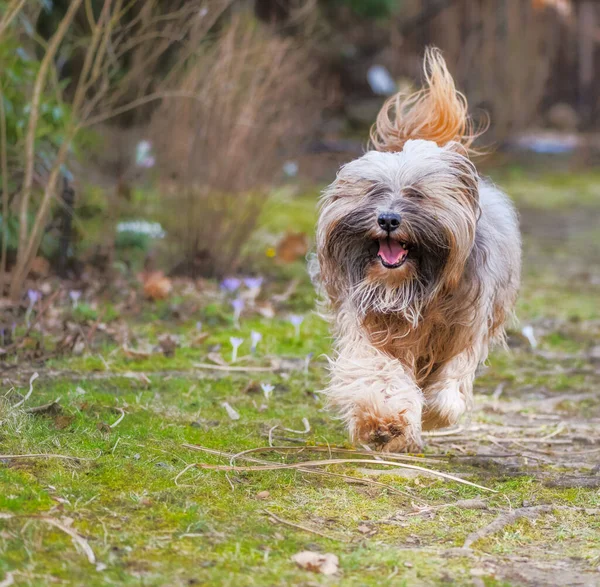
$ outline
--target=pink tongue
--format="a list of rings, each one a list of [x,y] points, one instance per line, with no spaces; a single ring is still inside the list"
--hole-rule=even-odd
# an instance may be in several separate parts
[[[379,247],[378,256],[383,259],[383,261],[389,265],[396,265],[406,256],[407,252],[397,241],[390,239],[381,239],[379,242]]]

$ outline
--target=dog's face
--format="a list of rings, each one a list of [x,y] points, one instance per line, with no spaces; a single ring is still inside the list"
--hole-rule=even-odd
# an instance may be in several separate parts
[[[403,312],[413,319],[418,312],[418,306],[437,293],[441,287],[452,287],[460,280],[473,245],[478,211],[478,178],[475,168],[459,145],[453,142],[441,148],[431,141],[414,140],[407,142],[401,152],[389,153],[372,151],[343,167],[335,181],[325,192],[323,196],[317,234],[318,253],[322,280],[331,299],[337,304],[352,295],[358,311]]]

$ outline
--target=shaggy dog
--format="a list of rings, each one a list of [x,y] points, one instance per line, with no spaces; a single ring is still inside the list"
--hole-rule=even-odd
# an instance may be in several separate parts
[[[414,95],[395,95],[383,107],[371,132],[372,150],[342,167],[322,197],[317,232],[318,282],[328,298],[336,344],[331,364],[331,381],[325,393],[347,423],[352,438],[389,451],[416,450],[422,446],[421,431],[455,424],[472,403],[473,381],[478,364],[485,360],[491,343],[504,342],[504,323],[514,307],[520,280],[520,236],[517,216],[509,199],[490,182],[480,177],[470,158],[472,142],[477,135],[469,118],[465,97],[457,91],[439,50],[429,48],[424,56],[425,87]]]

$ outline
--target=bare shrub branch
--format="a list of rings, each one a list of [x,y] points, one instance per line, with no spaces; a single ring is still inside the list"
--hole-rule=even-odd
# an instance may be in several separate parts
[[[153,117],[152,130],[162,176],[171,179],[165,186],[164,202],[167,233],[174,237],[172,244],[184,263],[178,267],[183,271],[211,275],[233,270],[240,257],[240,251],[251,233],[266,200],[269,186],[279,172],[283,161],[295,155],[299,145],[312,130],[320,99],[310,82],[315,68],[305,48],[295,40],[278,36],[273,30],[237,14],[212,44],[198,44],[193,34],[189,41],[196,54],[174,80],[179,91],[196,95],[196,100],[165,99]]]

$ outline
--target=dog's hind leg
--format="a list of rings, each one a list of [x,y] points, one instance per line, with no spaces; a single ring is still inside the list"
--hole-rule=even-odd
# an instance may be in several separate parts
[[[386,451],[413,451],[421,449],[421,424],[423,396],[413,377],[404,368],[400,362],[377,350],[359,334],[341,339],[336,358],[331,360],[332,375],[330,385],[325,391],[330,404],[339,410],[348,425],[350,434],[354,441],[367,443]]]

